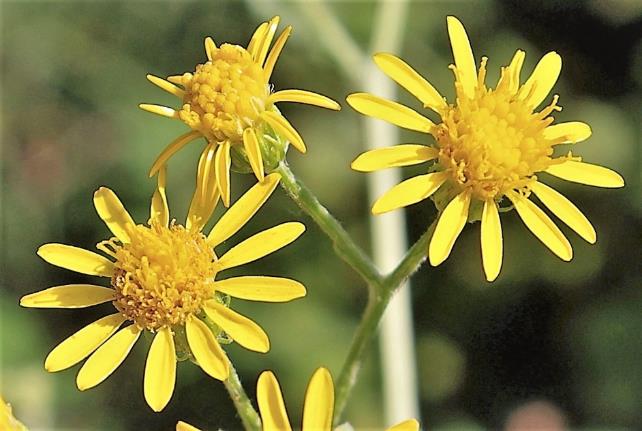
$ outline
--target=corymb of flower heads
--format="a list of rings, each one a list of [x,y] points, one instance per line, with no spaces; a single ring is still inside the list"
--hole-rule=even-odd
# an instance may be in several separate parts
[[[331,375],[326,368],[321,367],[315,371],[308,385],[305,396],[303,415],[302,431],[330,431],[332,426],[334,407],[334,387]],[[280,386],[274,374],[270,371],[264,371],[260,376],[257,383],[257,396],[263,431],[291,431],[292,429],[286,410]],[[419,431],[419,423],[414,419],[410,419],[386,429],[386,431]],[[199,431],[198,429],[184,422],[179,422],[176,427],[176,431]]]
[[[502,234],[499,212],[515,208],[528,229],[562,260],[569,261],[572,257],[572,246],[553,221],[530,199],[532,193],[555,215],[588,242],[596,242],[595,230],[585,216],[566,197],[538,180],[537,173],[542,172],[570,181],[600,187],[621,187],[625,183],[620,175],[607,168],[582,162],[581,158],[573,155],[554,156],[555,145],[582,142],[592,134],[588,124],[577,121],[555,124],[551,113],[560,110],[557,96],[539,112],[534,111],[545,99],[557,80],[561,69],[561,57],[554,51],[544,55],[527,81],[520,86],[520,74],[526,53],[518,49],[509,65],[502,68],[496,88],[488,88],[485,83],[487,57],[483,57],[477,71],[469,40],[461,22],[456,17],[448,17],[447,22],[455,63],[450,66],[455,76],[456,103],[448,104],[435,88],[402,60],[390,54],[380,53],[374,56],[375,62],[383,72],[419,99],[423,105],[440,115],[441,122],[435,123],[406,106],[365,93],[351,94],[347,102],[360,113],[385,120],[398,126],[433,135],[437,145],[422,145],[410,144],[372,150],[360,155],[352,164],[353,169],[365,172],[388,168],[431,162],[428,173],[404,181],[389,190],[375,202],[372,211],[376,214],[407,206],[431,196],[441,213],[427,251],[432,266],[440,265],[449,255],[456,240],[467,221],[481,220],[481,244],[483,267],[488,280],[493,281],[499,274],[503,256]]]
[[[52,350],[45,360],[46,371],[54,372],[66,369],[89,357],[79,371],[76,381],[80,391],[92,388],[107,378],[123,361],[143,331],[155,333],[147,358],[144,377],[145,400],[154,411],[161,411],[171,399],[175,383],[177,361],[193,359],[209,376],[224,381],[229,375],[229,361],[219,343],[235,341],[249,350],[264,352],[269,350],[269,338],[256,323],[230,309],[230,297],[266,302],[285,302],[305,295],[305,286],[291,279],[262,276],[235,277],[217,281],[219,272],[256,260],[293,242],[305,229],[301,223],[293,222],[284,223],[252,236],[218,257],[213,249],[238,231],[262,205],[275,188],[280,178],[277,174],[272,174],[246,192],[220,219],[207,236],[201,232],[218,199],[216,189],[197,186],[185,227],[170,220],[165,193],[165,169],[159,173],[158,187],[152,199],[149,225],[136,225],[115,194],[108,188],[99,188],[94,195],[95,209],[115,237],[97,244],[97,248],[110,256],[111,260],[93,252],[64,244],[45,244],[37,252],[48,263],[84,274],[109,277],[112,287],[83,284],[56,286],[22,297],[21,306],[39,308],[82,308],[111,301],[117,311],[90,324],[69,337]],[[199,168],[202,183],[207,184],[212,170],[203,156]],[[131,323],[119,330],[125,322]]]
[[[306,147],[300,135],[274,105],[279,102],[297,102],[335,110],[340,110],[339,104],[324,96],[307,91],[291,89],[272,92],[270,78],[277,60],[292,30],[291,26],[286,27],[270,49],[279,21],[278,16],[258,26],[247,47],[225,43],[218,48],[211,38],[205,38],[206,63],[196,66],[194,71],[182,75],[170,76],[166,80],[149,74],[148,79],[156,85],[181,99],[183,106],[179,109],[141,103],[141,109],[182,121],[193,130],[180,136],[164,149],[151,168],[150,176],[156,174],[172,155],[190,142],[200,137],[218,144],[215,155],[216,173],[216,186],[220,191],[225,207],[230,203],[230,169],[232,165],[241,170],[253,171],[258,180],[262,181],[266,167],[271,170],[284,158],[288,141],[300,152],[306,153]]]

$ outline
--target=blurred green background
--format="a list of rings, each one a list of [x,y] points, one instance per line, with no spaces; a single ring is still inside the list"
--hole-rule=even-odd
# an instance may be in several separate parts
[[[41,364],[54,345],[110,309],[111,304],[82,310],[27,310],[17,306],[21,295],[55,285],[96,280],[50,266],[35,256],[36,248],[45,242],[63,242],[91,249],[109,233],[92,208],[92,192],[103,184],[115,190],[137,221],[146,220],[154,183],[145,174],[160,150],[187,127],[138,110],[138,102],[176,105],[176,100],[145,81],[146,72],[164,76],[188,71],[205,59],[202,41],[209,34],[218,42],[246,44],[257,23],[279,13],[295,29],[272,78],[276,88],[304,88],[338,99],[345,108],[341,113],[287,104],[282,109],[307,142],[308,154],[289,153],[292,168],[367,251],[369,212],[365,175],[349,170],[349,162],[365,148],[361,118],[344,103],[346,94],[364,89],[353,86],[317,40],[334,35],[317,33],[306,10],[312,3],[270,2],[2,2],[2,179],[1,394],[13,404],[16,415],[34,430],[171,430],[179,418],[205,429],[239,429],[240,423],[222,385],[189,363],[180,363],[174,399],[162,413],[154,414],[143,401],[142,384],[144,361],[150,340],[146,337],[107,381],[83,394],[74,385],[76,368],[48,375]],[[498,281],[491,285],[483,280],[478,242],[479,225],[467,227],[447,262],[436,269],[422,268],[412,280],[423,427],[432,430],[514,429],[515,415],[540,407],[575,430],[642,430],[642,334],[640,155],[640,122],[642,118],[642,8],[639,0],[521,2],[517,0],[410,3],[401,55],[452,101],[451,55],[444,17],[455,13],[467,28],[477,58],[489,55],[489,83],[518,47],[528,52],[523,77],[528,75],[541,54],[556,49],[564,60],[563,73],[555,88],[564,107],[557,120],[584,120],[594,128],[592,138],[573,149],[587,160],[617,169],[627,180],[625,189],[605,190],[549,180],[580,207],[597,228],[598,244],[591,247],[563,225],[575,249],[572,263],[562,263],[533,238],[513,211],[504,217],[505,263]],[[242,273],[286,276],[300,280],[308,287],[308,297],[288,304],[235,303],[235,308],[259,322],[271,336],[272,348],[268,355],[255,354],[233,345],[226,348],[252,398],[259,371],[272,368],[280,380],[293,423],[298,425],[307,380],[317,366],[325,365],[337,376],[367,296],[362,281],[333,254],[330,244],[310,220],[279,189],[261,212],[236,238],[242,238],[286,220],[302,220],[309,229],[301,239],[280,252],[242,268]],[[382,423],[377,348],[372,349],[346,415],[360,429],[371,429]],[[169,168],[169,199],[173,216],[182,222],[192,191],[200,141],[173,158]],[[330,2],[327,7],[368,54],[375,2]],[[435,215],[432,206],[424,202],[408,208],[408,236],[414,242]],[[236,174],[232,191],[237,198],[254,180]],[[418,103],[401,90],[397,99],[418,109]],[[403,132],[401,143],[427,137]]]

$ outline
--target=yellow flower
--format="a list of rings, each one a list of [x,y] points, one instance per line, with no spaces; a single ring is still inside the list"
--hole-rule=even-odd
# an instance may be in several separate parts
[[[273,173],[247,191],[220,219],[207,236],[201,232],[219,199],[215,188],[207,187],[213,176],[211,162],[215,145],[211,145],[199,164],[198,181],[185,227],[170,220],[165,191],[165,169],[161,170],[151,206],[151,216],[148,225],[136,225],[116,195],[108,188],[99,188],[94,195],[94,205],[99,215],[115,237],[97,244],[97,248],[110,256],[112,260],[90,251],[63,244],[45,244],[37,252],[48,263],[84,274],[108,277],[111,281],[110,288],[88,284],[61,285],[25,296],[21,299],[21,306],[39,308],[80,308],[112,301],[117,311],[88,325],[55,347],[44,361],[48,372],[64,370],[89,357],[78,373],[76,382],[80,391],[92,388],[107,378],[123,361],[143,331],[155,333],[146,362],[144,381],[144,397],[153,411],[161,411],[171,399],[175,383],[177,360],[193,359],[209,376],[224,381],[229,375],[229,361],[218,341],[233,340],[249,350],[264,352],[269,351],[269,339],[260,326],[229,308],[229,297],[258,301],[285,302],[305,295],[305,287],[292,279],[261,276],[235,277],[217,281],[219,272],[256,260],[285,246],[295,240],[306,229],[301,223],[288,222],[258,233],[233,247],[219,258],[213,249],[236,233],[253,215],[272,193],[281,177]],[[131,324],[119,330],[126,321]]]
[[[309,383],[306,392],[304,405],[302,431],[330,431],[332,426],[334,403],[334,388],[332,378],[329,372],[326,368],[321,367],[316,370]],[[257,396],[263,431],[288,431],[292,430],[285,407],[279,383],[273,373],[265,370],[259,377],[257,385]],[[387,431],[418,431],[419,423],[414,419],[410,419],[388,428]],[[199,431],[198,429],[184,422],[179,422],[176,427],[176,431]]]
[[[553,51],[542,57],[528,80],[520,86],[520,75],[525,53],[518,49],[509,65],[501,68],[501,76],[495,89],[485,87],[487,57],[483,57],[478,72],[467,35],[461,22],[456,17],[448,17],[447,23],[455,64],[450,66],[455,75],[456,103],[448,104],[435,88],[407,64],[393,55],[385,53],[375,54],[374,61],[383,72],[419,99],[423,105],[440,115],[441,122],[435,123],[406,106],[365,93],[351,94],[347,99],[350,105],[359,112],[411,130],[432,134],[437,145],[408,144],[372,150],[360,155],[352,164],[353,169],[366,172],[433,161],[427,173],[404,181],[389,190],[375,202],[372,211],[377,214],[413,204],[431,196],[441,213],[428,249],[429,262],[436,267],[447,258],[466,221],[481,220],[481,244],[483,265],[487,280],[492,281],[498,276],[502,261],[502,235],[499,213],[514,207],[529,230],[560,258],[568,262],[572,257],[572,246],[551,219],[529,198],[532,193],[555,215],[588,242],[596,242],[596,233],[591,224],[575,205],[557,191],[539,181],[537,174],[544,172],[569,181],[600,187],[621,187],[625,183],[620,175],[607,168],[582,162],[581,158],[573,155],[553,156],[555,145],[581,142],[591,135],[591,127],[581,122],[553,123],[552,112],[560,110],[557,96],[539,112],[534,111],[544,100],[556,82],[561,69],[561,57]]]
[[[211,38],[205,38],[206,63],[196,66],[194,72],[168,77],[167,80],[151,75],[146,76],[153,83],[182,100],[182,107],[176,110],[168,107],[146,104],[139,105],[142,109],[167,117],[181,120],[192,129],[169,144],[153,164],[150,173],[151,177],[165,164],[170,157],[188,143],[202,136],[210,143],[218,143],[215,156],[216,174],[216,186],[220,190],[225,206],[229,206],[230,194],[230,168],[234,154],[240,154],[240,158],[247,161],[259,181],[264,177],[265,158],[277,158],[267,165],[272,168],[285,156],[280,140],[288,140],[299,152],[306,153],[306,148],[300,135],[274,105],[279,102],[297,102],[335,110],[341,107],[334,101],[324,96],[307,91],[292,89],[274,92],[270,80],[276,62],[292,30],[291,26],[286,27],[269,50],[279,22],[278,16],[257,27],[246,49],[240,45],[226,44],[217,47]]]

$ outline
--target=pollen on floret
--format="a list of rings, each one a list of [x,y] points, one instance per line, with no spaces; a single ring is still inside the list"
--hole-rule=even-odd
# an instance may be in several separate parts
[[[114,306],[130,320],[143,329],[154,331],[164,326],[183,325],[189,314],[198,314],[201,310],[203,302],[213,297],[214,293],[213,283],[216,272],[216,256],[202,233],[188,230],[182,226],[173,223],[168,227],[153,222],[150,226],[139,225],[130,230],[131,243],[122,244],[111,241],[101,244],[100,248],[109,251],[116,258],[114,274],[111,283],[116,292],[116,298],[113,302]]]
[[[253,126],[260,113],[266,110],[268,104],[269,88],[264,76],[264,71],[245,48],[237,45],[224,44],[219,48],[213,49],[211,53],[212,60],[198,65],[193,73],[186,73],[176,81],[185,88],[182,108],[179,112],[179,118],[191,128],[200,132],[211,141],[220,141],[229,140],[233,143],[242,144],[243,129]]]
[[[554,142],[545,138],[543,130],[553,122],[552,112],[561,109],[557,104],[557,98],[540,112],[534,112],[524,99],[504,85],[510,78],[503,75],[508,72],[502,69],[502,80],[495,90],[485,87],[486,61],[485,57],[480,67],[478,77],[479,83],[472,98],[465,95],[460,83],[456,82],[457,103],[449,106],[442,114],[442,122],[436,126],[435,136],[439,147],[439,164],[451,173],[453,182],[459,186],[460,190],[468,189],[477,200],[499,199],[507,192],[513,190],[525,190],[534,177],[535,172],[544,170],[550,165]],[[457,77],[456,67],[452,66]]]

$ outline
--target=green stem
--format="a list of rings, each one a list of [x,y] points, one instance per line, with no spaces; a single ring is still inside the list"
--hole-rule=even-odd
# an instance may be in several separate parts
[[[371,289],[380,289],[382,281],[382,276],[369,258],[354,242],[350,236],[341,225],[318,200],[312,192],[301,182],[296,178],[285,162],[281,162],[276,170],[282,176],[281,185],[300,208],[308,214],[331,240],[338,255],[356,271],[361,275]]]
[[[262,427],[261,419],[254,408],[243,387],[236,371],[232,364],[229,362],[230,372],[229,377],[223,382],[234,404],[246,431],[261,431]]]

